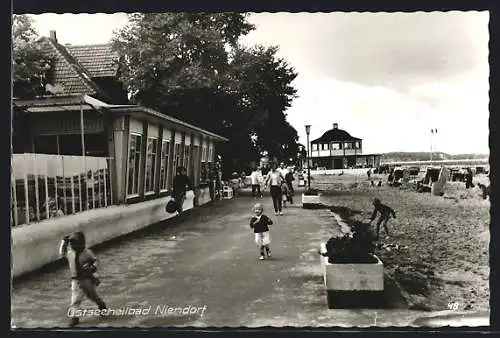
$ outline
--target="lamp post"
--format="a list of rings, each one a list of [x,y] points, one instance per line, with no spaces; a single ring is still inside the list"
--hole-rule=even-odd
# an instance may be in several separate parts
[[[310,148],[309,142],[309,138],[311,125],[306,125],[305,128],[306,128],[307,140],[307,158],[308,176],[308,190],[310,190],[310,160],[309,162],[310,156],[310,151],[309,146]]]

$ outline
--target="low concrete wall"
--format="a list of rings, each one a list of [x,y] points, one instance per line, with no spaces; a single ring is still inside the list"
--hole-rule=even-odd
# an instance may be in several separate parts
[[[345,169],[338,169],[316,170],[311,170],[311,176],[324,175],[337,175],[341,173],[348,175],[358,176],[362,176],[366,177],[368,169],[372,169],[367,167],[367,168]],[[305,176],[306,178],[307,176],[307,172]]]
[[[165,211],[165,205],[171,197],[167,197],[129,205],[121,205],[87,211],[78,214],[65,216],[59,218],[46,220],[41,222],[12,229],[12,274],[14,278],[42,267],[47,264],[56,261],[60,258],[58,253],[60,242],[63,236],[80,230],[85,232],[88,246],[91,247],[175,216],[176,213],[170,214]],[[199,194],[198,205],[206,204],[210,199],[208,188],[203,188]],[[193,209],[193,192],[189,191],[183,207],[186,210]]]

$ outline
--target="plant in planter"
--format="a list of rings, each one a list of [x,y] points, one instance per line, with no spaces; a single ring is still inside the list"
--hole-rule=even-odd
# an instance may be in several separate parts
[[[340,238],[334,237],[330,238],[326,244],[326,248],[327,252],[321,254],[329,258],[329,263],[334,264],[375,264],[379,261],[373,256],[375,247],[373,235],[366,225],[356,227],[352,236],[346,235]]]
[[[355,226],[354,232],[352,236],[346,235],[340,238],[331,238],[326,244],[322,244],[320,252],[322,256],[322,266],[324,270],[324,283],[327,293],[327,300],[328,308],[331,309],[341,306],[344,301],[358,303],[353,306],[364,305],[371,303],[378,306],[384,299],[384,270],[383,263],[374,254],[374,245],[373,236],[366,224],[359,224],[362,226]]]

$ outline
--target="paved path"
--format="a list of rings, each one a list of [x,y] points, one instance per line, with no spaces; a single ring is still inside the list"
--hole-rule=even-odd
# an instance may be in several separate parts
[[[231,200],[218,201],[191,211],[182,222],[168,221],[163,225],[145,233],[134,235],[96,251],[100,260],[102,281],[99,291],[110,308],[153,308],[148,316],[85,317],[80,326],[192,326],[330,326],[407,325],[419,313],[399,310],[328,310],[317,251],[319,242],[328,239],[338,228],[336,221],[326,210],[303,210],[300,204],[286,208],[284,216],[274,216],[269,195],[261,199],[266,212],[274,221],[271,232],[273,258],[263,261],[258,260],[258,251],[253,241],[253,234],[248,224],[254,199],[244,194]],[[65,266],[14,284],[12,294],[12,326],[17,327],[64,327],[67,323],[66,311],[69,300],[68,270]],[[206,307],[205,311],[185,316],[161,316],[153,314],[158,306],[185,307]],[[85,307],[94,308],[93,304],[85,302]]]

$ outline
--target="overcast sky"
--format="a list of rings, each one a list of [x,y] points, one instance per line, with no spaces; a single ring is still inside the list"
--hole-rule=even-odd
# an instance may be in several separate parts
[[[488,153],[489,86],[488,43],[489,38],[488,27],[489,14],[485,12],[407,13],[266,13],[252,14],[248,20],[257,26],[255,30],[242,40],[246,44],[278,45],[280,49],[279,54],[300,74],[294,83],[299,96],[287,112],[289,121],[298,131],[301,142],[306,144],[304,124],[311,124],[311,139],[319,137],[336,122],[352,135],[363,139],[363,151],[367,153],[397,151],[429,151],[431,146],[431,128],[437,128],[438,132],[433,141],[435,150],[451,153]],[[73,44],[104,43],[110,40],[113,30],[127,24],[126,13],[112,14],[46,14],[34,16],[39,35],[48,35],[49,30],[56,30],[59,42]]]

